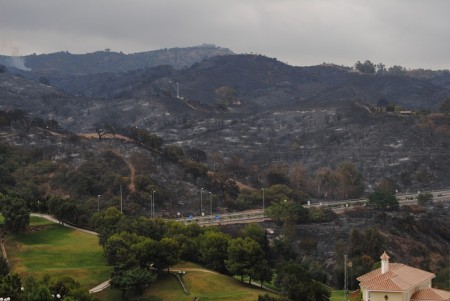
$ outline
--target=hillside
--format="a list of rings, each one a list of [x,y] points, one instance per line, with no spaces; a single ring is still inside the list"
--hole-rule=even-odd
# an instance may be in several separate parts
[[[55,53],[45,54],[34,54],[25,56],[17,57],[0,56],[0,64],[7,67],[42,75],[54,76],[58,76],[62,74],[69,74],[80,75],[113,72],[120,72],[162,65],[169,65],[176,69],[180,69],[188,67],[195,63],[211,56],[226,55],[234,54],[229,49],[218,47],[208,44],[198,46],[182,48],[174,48],[127,54],[120,52],[113,52],[108,49],[91,53],[83,54],[73,54],[63,51]]]
[[[391,262],[401,263],[436,273],[438,277],[432,282],[439,283],[443,289],[448,283],[448,250],[450,242],[450,230],[448,224],[450,206],[448,202],[424,207],[405,207],[399,212],[377,212],[360,207],[349,209],[336,220],[329,223],[294,225],[287,228],[288,241],[296,255],[297,261],[304,262],[311,260],[318,262],[326,274],[324,281],[335,287],[344,286],[338,279],[343,276],[344,255],[348,256],[349,261],[354,261],[353,270],[350,266],[347,271],[351,278],[361,274],[361,265],[368,264],[377,264],[381,252],[386,251],[391,258]],[[283,238],[283,228],[272,222],[265,222],[264,227],[272,230],[271,239]],[[223,226],[224,231],[236,235],[242,230],[242,225]],[[351,290],[357,288],[357,283],[354,279],[348,283]],[[361,249],[366,249],[366,253],[357,253]],[[367,262],[363,261],[369,259],[368,255],[372,258]],[[358,237],[358,242],[353,238]],[[373,249],[369,246],[373,244]]]
[[[98,127],[113,128],[137,127],[145,129],[161,137],[166,145],[178,145],[182,150],[199,149],[206,153],[206,162],[210,170],[218,169],[227,170],[239,158],[240,171],[230,171],[237,180],[258,187],[268,185],[265,177],[268,168],[275,163],[289,165],[300,162],[305,165],[309,176],[313,177],[320,168],[334,168],[343,161],[351,161],[363,174],[367,191],[371,191],[383,178],[392,178],[401,190],[424,190],[450,186],[447,175],[450,170],[447,148],[450,142],[446,117],[418,113],[422,111],[435,111],[450,94],[447,87],[446,72],[424,78],[403,75],[381,74],[362,74],[350,68],[328,65],[305,67],[294,67],[260,55],[225,55],[210,57],[181,70],[168,66],[149,67],[142,63],[138,69],[129,71],[124,68],[113,69],[120,63],[108,58],[118,55],[108,52],[97,52],[94,60],[104,67],[85,63],[93,69],[76,72],[70,68],[74,58],[68,54],[63,54],[45,64],[51,69],[35,66],[32,72],[22,71],[19,76],[16,69],[7,68],[0,76],[1,95],[0,109],[5,110],[16,108],[29,112],[30,116],[56,120],[63,130],[78,133],[94,133]],[[199,59],[198,47],[179,54],[175,49],[172,56],[192,62]],[[397,112],[386,112],[386,103],[397,106]],[[210,55],[223,48],[206,47]],[[404,115],[398,114],[400,109],[414,112]],[[90,55],[77,57],[89,62]]]

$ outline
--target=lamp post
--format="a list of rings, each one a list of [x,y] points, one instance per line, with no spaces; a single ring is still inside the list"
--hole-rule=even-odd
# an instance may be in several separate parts
[[[100,211],[99,203],[100,195],[98,195],[97,198],[97,205],[98,209],[97,207],[98,211],[98,215]]]
[[[262,192],[262,202],[263,216],[265,216],[265,211],[264,213],[265,209],[265,195],[264,193],[265,189],[263,188],[261,188]]]
[[[211,221],[213,219],[212,212],[212,195],[210,191],[209,193],[210,207],[210,213]]]
[[[200,200],[201,206],[201,216],[205,215],[203,213],[202,197],[202,196],[204,188],[201,188],[200,193],[201,191],[200,195],[201,194]]]
[[[157,191],[153,190],[152,195],[152,202],[151,207],[152,207],[151,209],[152,213],[152,217],[154,217],[155,213],[154,211],[155,207],[155,192]]]
[[[153,191],[151,196],[150,194],[150,218],[153,218],[153,195],[154,197],[153,193]]]

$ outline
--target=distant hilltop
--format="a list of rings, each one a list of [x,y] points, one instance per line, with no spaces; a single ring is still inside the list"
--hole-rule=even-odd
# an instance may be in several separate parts
[[[181,48],[168,48],[144,52],[128,54],[121,52],[115,52],[108,49],[91,53],[81,54],[74,54],[64,51],[47,54],[35,54],[24,56],[6,56],[0,55],[0,65],[25,71],[30,71],[42,74],[53,73],[68,73],[80,75],[107,72],[120,72],[146,68],[162,65],[168,65],[176,69],[181,69],[189,67],[195,63],[214,56],[227,55],[235,54],[230,49],[219,47],[213,44],[201,44],[203,45]]]

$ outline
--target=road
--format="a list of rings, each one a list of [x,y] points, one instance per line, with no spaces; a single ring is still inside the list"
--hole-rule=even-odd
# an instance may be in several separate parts
[[[211,226],[232,224],[253,223],[257,223],[271,220],[270,218],[264,215],[264,211],[261,209],[256,209],[254,210],[250,210],[239,212],[200,216],[192,216],[185,218],[179,218],[178,221],[187,224],[195,222],[203,226]],[[306,208],[311,207],[325,207],[330,208],[335,212],[339,214],[352,207],[358,205],[364,206],[368,201],[367,197],[358,199],[353,199],[337,201],[331,201],[314,203],[309,205],[305,205]],[[420,192],[415,193],[399,193],[396,195],[399,202],[400,206],[413,205],[417,205],[417,197]],[[432,193],[433,197],[433,202],[446,202],[450,201],[450,190],[435,190],[433,191],[422,191],[422,193]]]

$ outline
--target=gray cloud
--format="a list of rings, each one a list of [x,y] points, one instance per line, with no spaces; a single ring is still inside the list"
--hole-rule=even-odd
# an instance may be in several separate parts
[[[182,47],[210,43],[229,48],[238,53],[260,53],[294,65],[312,65],[327,62],[352,66],[357,60],[369,59],[375,62],[382,62],[389,66],[400,65],[411,68],[450,69],[448,54],[450,50],[450,19],[446,14],[450,9],[450,1],[444,0],[263,0],[83,0],[76,1],[62,0],[0,0],[0,53],[11,55],[24,55],[32,53],[47,53],[66,50],[75,53],[84,53],[110,48],[115,51],[138,52],[170,47]]]

